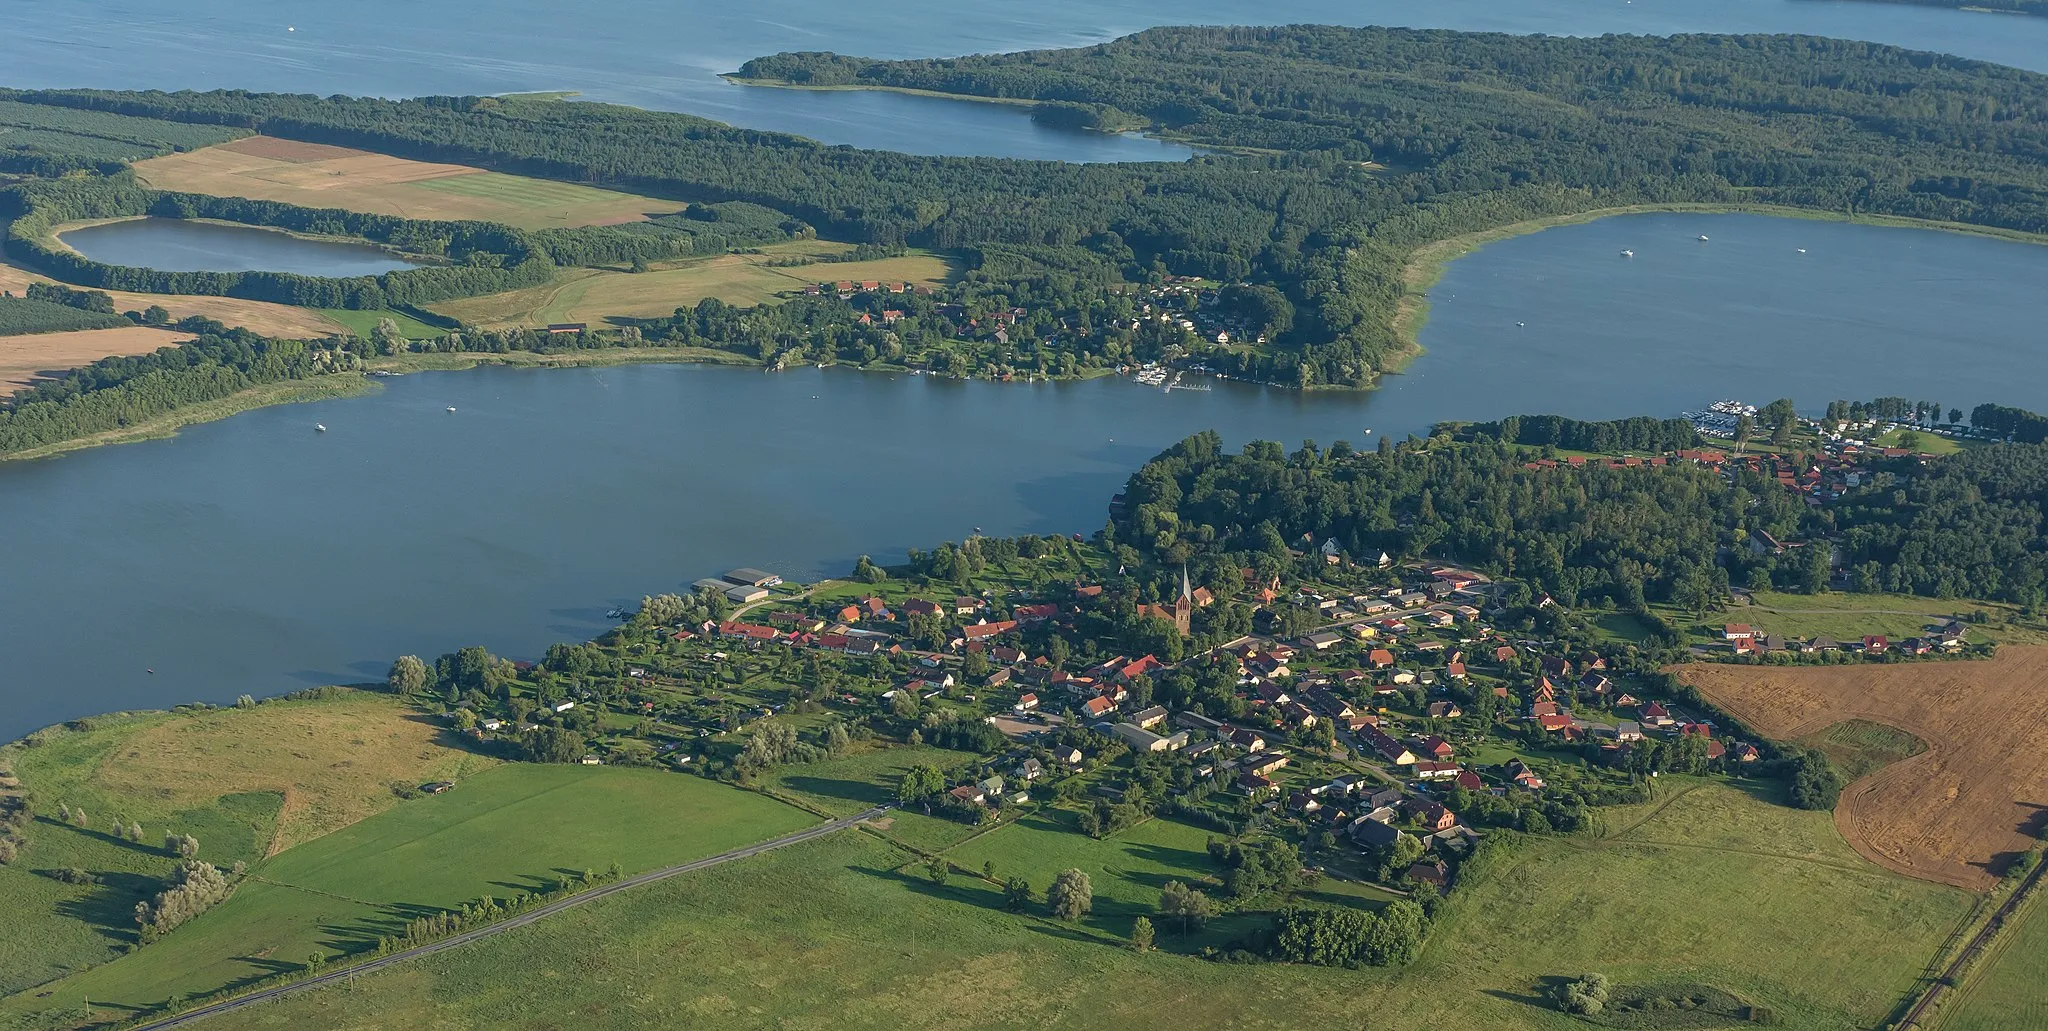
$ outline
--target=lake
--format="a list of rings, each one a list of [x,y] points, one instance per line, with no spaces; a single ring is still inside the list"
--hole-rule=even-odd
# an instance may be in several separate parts
[[[265,271],[338,278],[375,275],[418,266],[390,251],[367,244],[302,238],[276,230],[218,223],[149,217],[83,227],[60,233],[60,240],[87,258],[113,265],[141,267],[167,271]]]
[[[1178,159],[1189,152],[1157,141],[1040,127],[1019,108],[892,94],[793,91],[733,86],[716,77],[750,58],[783,50],[826,50],[882,58],[930,57],[1095,43],[1155,25],[1313,22],[1560,34],[1719,32],[1794,32],[1878,41],[2048,71],[2048,20],[1895,4],[1794,0],[1434,0],[1426,4],[1388,0],[1281,0],[1252,7],[1223,0],[1050,0],[1033,4],[955,3],[948,0],[893,0],[880,4],[785,0],[724,4],[621,0],[565,7],[545,0],[356,1],[342,4],[297,0],[201,0],[171,5],[142,0],[14,0],[8,6],[10,39],[1,85],[41,88],[242,89],[397,96],[575,89],[589,98],[699,114],[739,125],[797,133],[826,142],[931,154],[977,154],[1084,161]]]
[[[605,610],[743,564],[801,579],[845,573],[860,553],[886,561],[981,528],[992,534],[1092,532],[1104,523],[1107,500],[1138,465],[1187,433],[1215,427],[1233,446],[1252,438],[1373,446],[1379,436],[1425,432],[1434,420],[1546,411],[1578,416],[1671,415],[1727,395],[1760,403],[1787,395],[1815,413],[1831,399],[1899,394],[1967,409],[1982,400],[2037,407],[2047,386],[2048,248],[1959,234],[1741,215],[1643,215],[1604,220],[1499,242],[1453,264],[1435,292],[1424,357],[1377,392],[1294,393],[1235,384],[1167,394],[1120,379],[1037,385],[966,383],[832,369],[772,374],[724,367],[659,365],[557,370],[484,369],[400,377],[372,396],[258,410],[156,441],[0,466],[0,526],[7,527],[9,591],[0,592],[0,740],[79,714],[379,678],[393,656],[482,644],[517,658],[603,630]]]

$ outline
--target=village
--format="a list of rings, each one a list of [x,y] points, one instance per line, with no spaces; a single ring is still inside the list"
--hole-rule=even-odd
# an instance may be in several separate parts
[[[512,739],[556,722],[593,730],[584,763],[650,763],[707,772],[765,720],[859,724],[868,732],[967,747],[977,758],[950,772],[942,796],[914,800],[968,823],[1011,819],[1038,806],[1097,807],[1104,822],[1135,793],[1133,779],[1160,774],[1175,786],[1174,813],[1226,827],[1256,822],[1311,844],[1321,870],[1408,890],[1419,884],[1448,888],[1460,860],[1490,827],[1569,829],[1586,821],[1588,806],[1644,798],[1645,782],[1663,769],[1740,771],[1766,755],[1674,696],[1666,681],[1625,673],[1579,635],[1504,630],[1492,580],[1442,563],[1398,566],[1385,554],[1354,564],[1331,541],[1304,554],[1328,577],[1287,587],[1244,570],[1228,594],[1182,579],[1173,597],[1118,617],[1106,586],[1077,579],[1035,596],[935,594],[892,580],[871,593],[847,582],[805,591],[764,570],[740,569],[696,583],[699,596],[716,595],[736,607],[729,618],[654,629],[664,643],[625,669],[629,690],[602,701],[618,714],[579,724],[571,717],[582,698],[563,697],[514,719],[493,716],[475,725],[476,737]],[[1087,632],[1116,621],[1143,620],[1194,646],[1210,614],[1228,605],[1250,608],[1259,627],[1173,659],[1096,650]],[[768,690],[776,680],[810,681],[810,692]]]

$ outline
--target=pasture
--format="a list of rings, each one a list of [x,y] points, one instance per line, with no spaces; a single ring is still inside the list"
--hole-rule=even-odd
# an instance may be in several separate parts
[[[617,224],[681,210],[681,203],[581,185],[491,172],[468,166],[417,161],[348,148],[255,136],[220,145],[139,162],[134,168],[145,183],[156,189],[284,202],[312,208],[332,208],[429,220],[484,220],[533,229]]]
[[[1427,1027],[1455,1031],[1567,1031],[1584,1025],[1553,1010],[1538,994],[1550,979],[1601,969],[1623,983],[1696,981],[1772,1006],[1785,1028],[1855,1031],[1877,1024],[1970,906],[1966,892],[1897,876],[1864,862],[1837,837],[1826,815],[1780,808],[1725,784],[1672,781],[1658,803],[1611,815],[1614,838],[1525,839],[1451,902],[1419,960],[1397,972],[1213,963],[1164,951],[1140,956],[1107,941],[1092,927],[1000,911],[962,873],[936,888],[911,854],[866,834],[845,834],[651,886],[424,962],[213,1019],[218,1028],[375,1028],[406,1021],[450,1028],[576,1026],[602,1030],[662,1025],[809,1028],[991,1028],[1274,1029],[1328,1026]],[[1166,825],[1101,842],[1041,837],[1027,827],[1008,827],[957,851],[969,862],[1009,834],[1018,848],[991,852],[999,870],[1102,863],[1096,897],[1126,919],[1142,906],[1155,875],[1207,867],[1199,833]]]
[[[250,877],[229,900],[157,943],[42,988],[52,999],[89,999],[107,1009],[149,1008],[177,996],[201,994],[298,967],[316,953],[327,959],[368,950],[414,916],[490,896],[505,898],[616,863],[628,874],[698,858],[803,828],[817,818],[766,798],[695,777],[651,770],[510,764],[465,779],[446,794],[417,798],[254,865]],[[30,995],[0,1002],[0,1022],[25,1017],[30,1026],[62,1025],[50,1004]]]
[[[390,310],[315,309],[321,314],[360,338],[369,339],[379,321],[388,318],[396,325],[401,335],[408,340],[429,339],[446,335],[449,330],[431,325],[401,311]]]
[[[1841,641],[1856,641],[1867,635],[1884,634],[1896,640],[1925,634],[1927,625],[1983,611],[1989,618],[1987,622],[1970,626],[1970,640],[2015,644],[2048,643],[2048,635],[2037,621],[2015,622],[2018,610],[2002,603],[1939,599],[1913,595],[1848,593],[1808,594],[1770,591],[1754,594],[1755,605],[1733,608],[1701,631],[1708,642],[1719,642],[1721,621],[1750,623],[1760,633],[1779,633],[1794,639],[1809,639],[1823,634]],[[1665,614],[1680,626],[1694,622],[1692,616],[1673,609]]]
[[[157,328],[130,325],[119,328],[81,330],[0,337],[0,395],[109,356],[144,354],[191,339],[190,335]]]
[[[1945,1001],[1933,1026],[1939,1031],[2008,1031],[2012,1029],[2048,1027],[2048,936],[2048,907],[2036,893],[1973,970],[1966,974],[1961,987]]]
[[[801,291],[806,284],[843,280],[940,285],[952,275],[952,262],[943,256],[923,253],[860,262],[829,262],[790,267],[770,266],[773,257],[826,255],[850,249],[846,245],[815,241],[798,241],[761,248],[761,253],[740,253],[662,263],[642,274],[598,269],[565,270],[552,282],[543,286],[434,304],[431,311],[490,329],[572,322],[602,325],[608,321],[661,318],[710,296],[743,307],[771,303]]]
[[[10,767],[36,799],[42,817],[32,826],[18,862],[0,867],[0,897],[10,900],[9,920],[0,922],[0,993],[106,961],[132,934],[132,906],[152,894],[175,861],[159,848],[167,831],[192,834],[201,840],[200,857],[222,866],[259,860],[282,847],[324,833],[396,804],[390,783],[455,777],[493,762],[436,744],[434,727],[405,717],[401,705],[388,696],[353,692],[317,701],[273,701],[254,708],[94,717],[80,730],[53,727],[0,752],[0,767]],[[33,872],[73,867],[101,875],[99,887],[69,886]],[[54,819],[60,802],[86,811],[88,826],[71,827]],[[115,820],[143,826],[142,843],[124,842],[110,833]]]
[[[1679,674],[1712,701],[1760,732],[1780,740],[1801,739],[1845,720],[1858,719],[1894,727],[1926,743],[1926,752],[1884,767],[1845,789],[1835,815],[1844,834],[1862,855],[1902,873],[1978,890],[1991,888],[2012,856],[2034,845],[2042,819],[2041,800],[2048,797],[2048,769],[2035,760],[2048,749],[2048,647],[2007,645],[1994,660],[1861,665],[1842,667],[1776,667],[1699,664],[1683,667]]]

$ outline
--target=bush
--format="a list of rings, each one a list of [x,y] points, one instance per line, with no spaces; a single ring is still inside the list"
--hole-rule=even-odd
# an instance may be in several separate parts
[[[1561,1009],[1568,1013],[1589,1016],[1600,1014],[1605,1009],[1611,986],[1605,974],[1591,973],[1559,987],[1557,991],[1557,1000]],[[1662,998],[1651,1002],[1652,1006],[1665,1002]]]

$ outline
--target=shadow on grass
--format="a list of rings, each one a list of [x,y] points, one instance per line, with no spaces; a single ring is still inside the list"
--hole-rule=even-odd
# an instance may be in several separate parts
[[[136,903],[147,901],[163,886],[158,879],[141,874],[126,872],[106,872],[97,874],[100,882],[95,889],[79,897],[60,902],[56,908],[61,915],[85,922],[116,942],[130,943],[137,941],[138,931],[135,921]]]
[[[870,782],[846,779],[798,776],[791,776],[780,779],[781,786],[789,790],[830,798],[835,798],[871,804],[894,800],[894,795],[879,785]]]
[[[175,858],[159,846],[132,841],[98,829],[77,826],[48,815],[36,815],[33,819],[37,823],[62,830],[130,851],[157,858]]]
[[[1566,976],[1551,975],[1540,978],[1532,992],[1520,993],[1497,989],[1485,989],[1482,993],[1496,998],[1556,1013],[1556,1008],[1552,1000],[1556,997],[1555,993],[1574,979]]]

